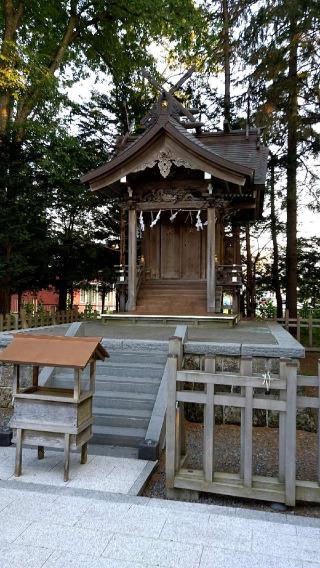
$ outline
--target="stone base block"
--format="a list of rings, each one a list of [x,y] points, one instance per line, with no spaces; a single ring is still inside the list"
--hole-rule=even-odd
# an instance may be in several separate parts
[[[9,446],[11,445],[12,437],[12,429],[8,427],[4,427],[0,429],[0,446]]]
[[[157,461],[159,458],[159,443],[155,441],[151,440],[145,440],[139,445],[138,458],[141,459],[151,461]]]

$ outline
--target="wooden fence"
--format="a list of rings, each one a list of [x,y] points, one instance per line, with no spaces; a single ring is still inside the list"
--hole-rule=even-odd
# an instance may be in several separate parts
[[[315,338],[314,330],[320,330],[320,318],[313,318],[311,313],[308,318],[304,318],[298,315],[297,318],[289,318],[289,313],[287,309],[284,318],[277,318],[276,321],[281,324],[284,328],[290,332],[294,331],[293,332],[297,340],[302,343],[311,348],[316,348],[320,349],[320,332],[318,333],[319,337]],[[304,330],[306,330],[306,334],[304,334]]]
[[[0,315],[0,332],[39,327],[45,326],[58,325],[79,321],[97,318],[97,312],[87,313],[81,313],[77,310],[73,310],[50,312],[45,311],[34,314],[28,314],[22,309],[20,313],[8,314],[6,316]]]
[[[239,374],[215,373],[216,363],[215,356],[206,356],[205,361],[205,371],[180,371],[179,356],[171,353],[168,359],[168,391],[166,425],[166,481],[168,492],[182,489],[286,503],[292,507],[297,500],[320,502],[320,429],[318,425],[318,458],[317,481],[296,481],[296,411],[301,408],[311,408],[316,410],[320,425],[320,361],[318,377],[298,376],[297,364],[294,360],[280,359],[280,371],[278,375],[272,375],[270,379],[252,372],[252,357],[244,357],[240,358],[240,370]],[[279,427],[278,431],[279,451],[278,477],[266,477],[253,475],[253,409],[271,410],[279,412]],[[236,473],[227,473],[216,471],[215,464],[215,409],[217,405],[227,407],[237,407],[241,409],[240,470]],[[187,454],[184,429],[184,403],[194,403],[204,405],[203,435],[203,470],[192,470],[185,466]],[[315,387],[316,396],[303,396],[301,387]],[[203,385],[203,390],[186,390],[187,383]]]

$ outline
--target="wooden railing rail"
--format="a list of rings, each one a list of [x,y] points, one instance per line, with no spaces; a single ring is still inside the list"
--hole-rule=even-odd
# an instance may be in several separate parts
[[[29,314],[25,311],[21,309],[20,313],[15,313],[4,315],[6,316],[0,315],[0,332],[10,331],[24,329],[72,323],[78,321],[84,321],[90,319],[97,319],[98,315],[97,312],[88,313],[86,312],[80,312],[77,310],[71,310],[51,312],[46,311],[33,314]]]
[[[268,376],[252,373],[252,357],[240,357],[240,372],[236,374],[217,373],[215,356],[206,356],[205,361],[205,371],[179,371],[179,355],[171,353],[168,359],[169,366],[166,429],[166,482],[168,491],[175,491],[180,489],[280,502],[293,506],[297,500],[311,501],[320,503],[320,420],[318,428],[318,462],[317,481],[303,480],[296,481],[296,419],[297,409],[306,408],[316,409],[320,418],[320,362],[318,377],[298,376],[296,361],[285,359],[279,361],[280,374]],[[279,465],[277,477],[265,477],[253,474],[253,413],[255,409],[279,412]],[[215,447],[215,406],[236,407],[241,410],[240,465],[239,472],[231,474],[216,470]],[[183,407],[184,403],[196,403],[204,406],[203,430],[203,459],[202,470],[193,470],[183,466],[188,453],[182,441],[184,437],[184,424]],[[316,396],[303,396],[300,387],[316,387]],[[186,383],[203,384],[203,390],[187,390]]]
[[[290,318],[288,310],[286,310],[284,318],[276,318],[276,321],[279,323],[288,331],[294,330],[296,332],[294,334],[299,342],[303,340],[303,343],[307,343],[310,348],[316,347],[315,342],[316,344],[314,330],[320,329],[320,318],[314,318],[311,314],[305,318],[299,315],[295,318]],[[307,338],[303,337],[301,331],[303,330],[307,330]],[[320,339],[318,339],[318,347],[320,351]]]

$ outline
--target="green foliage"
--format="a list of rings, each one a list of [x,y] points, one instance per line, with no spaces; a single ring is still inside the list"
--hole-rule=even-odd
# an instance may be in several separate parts
[[[256,311],[258,317],[262,319],[273,319],[276,315],[276,308],[273,303],[271,299],[267,300],[262,298],[257,302],[257,306]]]
[[[320,239],[315,237],[311,239],[300,238],[298,242],[298,256],[299,278],[298,282],[299,288],[298,295],[300,302],[303,302],[304,307],[309,306],[309,309],[320,308]]]

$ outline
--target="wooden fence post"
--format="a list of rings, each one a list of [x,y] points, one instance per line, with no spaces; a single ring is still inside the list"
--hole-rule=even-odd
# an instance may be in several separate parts
[[[286,465],[285,470],[285,503],[290,506],[295,506],[296,494],[296,425],[297,393],[297,372],[298,364],[294,360],[286,363],[287,391],[286,422],[286,452],[285,461]]]
[[[181,453],[185,455],[186,447],[185,424],[185,420],[184,403],[180,402],[176,410],[177,430],[179,438],[177,441],[179,448],[179,458],[177,457],[176,465],[179,465]],[[183,342],[182,337],[178,336],[173,336],[169,338],[169,354],[177,356],[177,370],[181,370],[182,368],[184,350],[183,349]],[[180,386],[178,383],[176,386],[176,390],[180,390]],[[178,451],[176,448],[176,457],[178,453]]]
[[[207,481],[212,482],[214,477],[214,436],[215,420],[214,397],[214,384],[206,384],[206,402],[204,408],[204,418],[203,441],[204,446],[203,451],[203,463],[205,479]],[[215,356],[205,356],[204,369],[206,373],[215,373]]]
[[[22,329],[26,329],[28,326],[27,322],[26,313],[25,309],[21,309],[20,312],[21,323],[21,327]]]
[[[243,476],[244,480],[244,484],[247,488],[252,486],[252,444],[253,426],[252,422],[253,412],[253,387],[247,386],[245,389],[245,395],[246,403],[245,412],[244,435],[245,439],[244,456],[244,472]]]
[[[319,399],[318,418],[318,482],[320,486],[320,358],[318,361],[318,393]]]
[[[169,353],[167,361],[168,374],[167,377],[167,399],[166,422],[166,488],[174,488],[175,466],[175,458],[176,424],[176,390],[177,368],[177,356]]]
[[[245,470],[245,465],[246,453],[249,458],[249,453],[250,449],[246,449],[246,445],[250,447],[251,445],[251,454],[252,452],[252,425],[251,428],[251,436],[248,441],[248,444],[246,441],[246,409],[241,407],[241,446],[240,469],[240,475],[243,480],[244,476]],[[252,356],[242,356],[240,360],[240,376],[252,376]],[[244,396],[246,395],[246,387],[241,387],[241,395]],[[252,421],[252,405],[251,412],[249,407],[249,416],[251,413],[251,423]]]
[[[183,347],[182,338],[177,336],[173,336],[169,338],[169,353],[172,355],[176,355],[177,357],[177,361],[178,369],[179,371],[182,367],[183,353]]]
[[[286,413],[280,411],[279,414],[279,433],[278,431],[279,439],[279,480],[284,483],[285,479],[285,474],[286,452]],[[279,365],[279,380],[286,380],[286,365],[290,360],[284,358],[280,358]],[[279,390],[279,400],[287,401],[287,396],[286,390]]]
[[[11,329],[11,315],[9,314],[7,314],[5,318],[5,323],[6,331],[10,331]]]
[[[300,322],[301,318],[299,314],[297,316],[297,341],[300,342],[301,338],[301,320]]]

